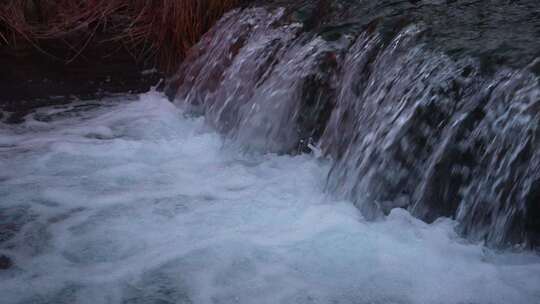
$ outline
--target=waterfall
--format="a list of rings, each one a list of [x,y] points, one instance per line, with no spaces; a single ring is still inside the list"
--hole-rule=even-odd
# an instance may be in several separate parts
[[[422,220],[432,222],[441,217],[457,219],[459,232],[475,241],[483,241],[492,246],[519,245],[536,248],[540,243],[540,87],[536,73],[540,62],[533,60],[523,65],[499,64],[486,68],[486,60],[472,55],[454,56],[425,42],[430,29],[424,22],[394,22],[390,29],[380,17],[362,22],[325,25],[312,17],[301,19],[286,8],[268,5],[235,10],[227,15],[193,48],[176,75],[169,81],[168,94],[194,115],[204,114],[206,121],[233,142],[241,145],[248,151],[296,154],[316,150],[331,160],[332,166],[327,178],[327,190],[335,196],[354,202],[367,219],[378,219],[397,207],[407,209]]]

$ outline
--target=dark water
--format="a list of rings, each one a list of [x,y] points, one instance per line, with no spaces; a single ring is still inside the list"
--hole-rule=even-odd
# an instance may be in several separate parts
[[[147,92],[163,76],[150,64],[138,62],[127,50],[120,49],[116,46],[105,43],[90,45],[81,56],[68,63],[60,58],[70,57],[61,51],[63,45],[45,43],[48,49],[58,49],[51,53],[58,53],[57,57],[37,49],[32,45],[21,42],[20,45],[0,46],[0,120],[9,123],[20,123],[24,121],[24,116],[32,112],[36,108],[55,105],[66,105],[82,100],[87,100],[91,103],[95,100],[121,94],[131,93],[136,94]]]

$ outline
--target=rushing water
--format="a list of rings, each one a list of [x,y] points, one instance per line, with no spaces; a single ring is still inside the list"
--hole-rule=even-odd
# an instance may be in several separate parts
[[[257,303],[454,304],[540,303],[540,233],[540,96],[538,48],[540,9],[535,0],[379,1],[349,0],[289,1],[273,0],[230,12],[194,47],[166,88],[169,99],[159,92],[36,109],[17,124],[0,123],[0,304],[71,303]]]
[[[517,244],[530,248],[540,246],[540,92],[537,72],[540,62],[534,59],[530,31],[517,35],[516,42],[502,34],[498,42],[495,33],[507,33],[508,27],[495,22],[498,10],[488,10],[484,34],[482,25],[464,26],[450,23],[447,31],[424,20],[390,22],[397,17],[390,16],[367,23],[313,25],[296,17],[298,9],[258,7],[235,11],[227,15],[207,34],[184,62],[170,87],[179,104],[188,104],[191,112],[204,113],[208,122],[226,136],[251,150],[293,154],[314,149],[333,159],[326,187],[333,194],[355,203],[367,218],[377,219],[397,207],[405,208],[429,223],[441,217],[458,219],[460,232],[471,239],[488,242],[490,246],[508,247]],[[500,54],[491,46],[512,42],[518,50],[504,54],[530,60],[525,66],[488,63]],[[485,50],[491,52],[487,59],[470,55],[479,47],[467,33],[478,29],[480,36],[487,35]],[[462,34],[462,44],[471,44],[470,50],[452,53],[439,45],[456,44]],[[462,9],[470,13],[470,1],[459,1]],[[320,12],[328,10],[315,7],[310,14],[316,19]],[[540,25],[538,18],[530,21],[533,26]],[[322,0],[317,3],[342,3]]]
[[[427,225],[402,209],[395,209],[383,220],[367,222],[351,202],[334,199],[323,191],[330,166],[328,161],[314,155],[292,156],[243,152],[209,129],[203,119],[190,117],[158,93],[151,92],[136,98],[128,97],[105,101],[39,109],[19,125],[0,125],[0,254],[13,260],[10,269],[0,271],[1,304],[44,303],[323,303],[540,303],[540,258],[532,253],[498,253],[462,239],[454,232],[455,222],[445,218]]]

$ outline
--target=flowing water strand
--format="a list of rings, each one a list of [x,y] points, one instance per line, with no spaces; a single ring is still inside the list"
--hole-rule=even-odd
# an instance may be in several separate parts
[[[170,87],[179,104],[189,108],[190,113],[205,114],[206,121],[228,139],[251,151],[295,154],[316,150],[333,160],[325,188],[335,196],[353,202],[367,219],[377,219],[389,214],[393,208],[405,208],[424,221],[432,222],[441,217],[457,219],[460,232],[472,240],[485,242],[492,246],[534,248],[540,245],[540,147],[540,87],[536,71],[540,61],[534,60],[524,67],[491,66],[492,72],[487,73],[483,59],[467,55],[451,56],[426,42],[429,30],[425,22],[399,23],[389,27],[390,21],[376,19],[362,26],[349,24],[314,28],[295,19],[282,8],[252,8],[231,12],[208,34],[186,59]]]

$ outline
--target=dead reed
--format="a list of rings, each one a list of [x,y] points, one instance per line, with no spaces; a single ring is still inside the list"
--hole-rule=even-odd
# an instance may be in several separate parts
[[[52,56],[44,45],[52,43],[61,44],[68,50],[69,56],[61,58],[67,62],[73,61],[85,51],[90,44],[116,43],[130,50],[131,54],[139,60],[156,60],[165,72],[173,70],[189,48],[205,33],[222,14],[240,4],[241,0],[0,0],[0,44],[16,47],[18,43],[30,44],[44,53]]]

